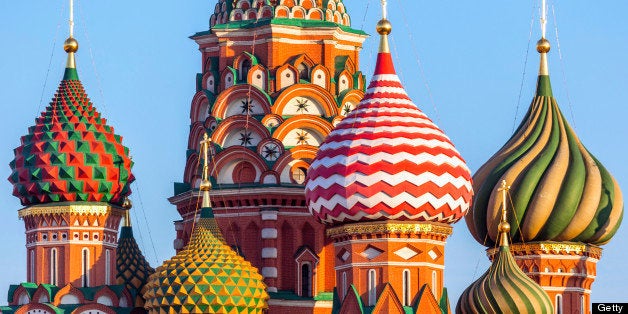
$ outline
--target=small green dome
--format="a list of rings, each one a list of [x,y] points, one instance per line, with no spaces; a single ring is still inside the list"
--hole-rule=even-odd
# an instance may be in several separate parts
[[[553,313],[553,307],[550,298],[540,286],[521,271],[510,252],[508,245],[501,246],[491,267],[477,280],[463,292],[456,307],[456,313],[460,314],[473,313]]]

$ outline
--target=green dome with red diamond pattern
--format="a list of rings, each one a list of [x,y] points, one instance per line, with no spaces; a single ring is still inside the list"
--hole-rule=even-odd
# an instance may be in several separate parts
[[[14,186],[13,194],[21,200],[22,205],[26,206],[54,202],[105,202],[118,205],[131,193],[129,184],[135,180],[131,170],[133,162],[129,159],[129,149],[121,144],[122,138],[114,133],[113,127],[109,126],[92,105],[78,77],[76,68],[70,66],[65,70],[65,74],[56,93],[51,102],[36,120],[36,124],[28,129],[28,134],[21,137],[21,145],[14,150],[15,158],[10,164],[12,173],[8,179]]]

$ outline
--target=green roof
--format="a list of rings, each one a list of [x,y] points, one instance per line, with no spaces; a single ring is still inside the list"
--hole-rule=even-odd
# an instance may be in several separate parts
[[[213,26],[212,29],[228,30],[229,29],[245,29],[268,25],[282,25],[302,27],[306,28],[309,27],[337,27],[346,32],[347,32],[359,35],[368,36],[366,32],[332,22],[327,21],[281,18],[271,18],[273,19],[254,20],[234,21]],[[197,37],[211,34],[211,29],[209,30],[196,33],[189,38],[195,39],[193,38]]]

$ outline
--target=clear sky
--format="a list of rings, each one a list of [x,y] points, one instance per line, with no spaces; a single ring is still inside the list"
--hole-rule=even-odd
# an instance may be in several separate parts
[[[182,180],[189,123],[190,103],[195,90],[195,74],[200,71],[201,59],[195,43],[188,36],[208,29],[208,20],[217,0],[155,1],[77,1],[75,36],[81,45],[77,58],[79,75],[92,101],[131,150],[135,163],[133,170],[137,179],[133,186],[133,220],[139,245],[154,267],[174,254],[172,246],[175,234],[172,222],[180,217],[167,200],[173,193],[173,183]],[[397,71],[414,102],[446,132],[474,171],[505,143],[524,114],[533,96],[539,60],[533,44],[540,38],[537,0],[517,1],[413,1],[389,0],[389,19],[393,22],[392,47]],[[628,91],[628,22],[625,17],[627,1],[562,0],[549,2],[555,9],[556,20],[549,9],[548,38],[552,43],[550,67],[554,93],[564,113],[584,144],[611,172],[625,192],[628,186],[628,126],[626,122]],[[62,76],[66,56],[61,47],[67,35],[67,0],[46,1],[24,0],[20,1],[0,1],[0,32],[3,43],[0,49],[0,166],[0,224],[3,236],[0,245],[0,299],[5,304],[8,285],[26,280],[24,224],[16,218],[20,205],[7,179],[14,148],[52,97]],[[453,306],[463,290],[489,266],[483,247],[472,239],[464,222],[458,222],[447,244],[445,279]],[[628,229],[624,224],[604,250],[593,287],[592,302],[627,302],[628,273],[625,269]],[[354,27],[375,35],[374,26],[380,15],[379,0],[345,0]],[[360,68],[371,80],[378,39],[374,36],[366,40],[361,56]],[[555,21],[558,25],[560,52],[556,41]],[[535,18],[530,39],[530,24],[534,14]]]

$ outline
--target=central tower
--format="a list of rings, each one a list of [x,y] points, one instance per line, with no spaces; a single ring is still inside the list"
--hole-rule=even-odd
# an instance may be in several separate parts
[[[359,53],[366,36],[364,32],[351,28],[349,16],[342,1],[286,0],[277,1],[257,0],[224,1],[219,0],[210,19],[209,30],[197,33],[191,37],[198,44],[201,55],[201,71],[196,78],[196,91],[190,107],[190,130],[183,182],[175,184],[175,195],[169,199],[183,219],[174,223],[178,234],[174,244],[176,250],[181,250],[189,240],[196,210],[200,206],[198,195],[201,181],[197,144],[206,131],[210,135],[215,156],[209,170],[214,188],[211,193],[213,210],[226,242],[261,271],[271,296],[269,304],[272,313],[291,312],[289,307],[278,305],[281,299],[290,299],[292,304],[310,312],[331,311],[334,282],[333,248],[324,236],[324,228],[309,213],[305,203],[304,190],[305,177],[320,145],[336,124],[357,105],[364,95],[364,77],[359,70]]]

